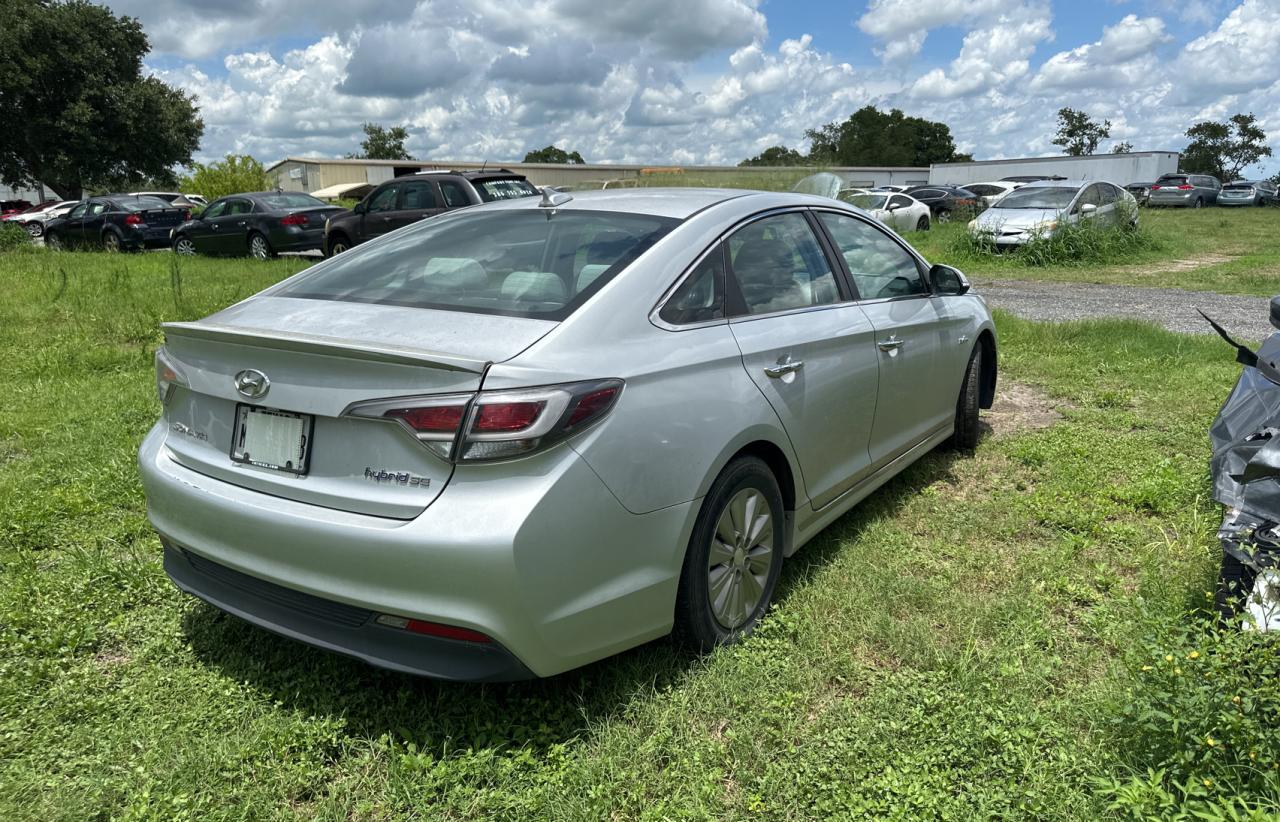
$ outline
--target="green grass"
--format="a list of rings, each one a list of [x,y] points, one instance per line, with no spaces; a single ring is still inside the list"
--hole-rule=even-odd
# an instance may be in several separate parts
[[[304,263],[178,260],[166,255],[0,254],[0,396],[0,769],[0,819],[755,818],[1095,818],[1141,812],[1164,818],[1249,802],[1280,813],[1280,782],[1266,765],[1280,760],[1267,681],[1249,693],[1253,721],[1219,737],[1259,751],[1261,777],[1240,777],[1219,746],[1190,763],[1169,707],[1182,705],[1176,674],[1142,670],[1167,652],[1185,659],[1215,570],[1217,506],[1209,501],[1207,427],[1238,369],[1223,344],[1124,321],[1046,326],[999,316],[1003,375],[1043,387],[1066,417],[1048,429],[985,440],[974,457],[930,455],[827,530],[785,566],[777,606],[747,643],[692,661],[660,641],[553,680],[504,686],[448,685],[385,673],[266,634],[179,594],[162,574],[159,544],[147,527],[134,461],[136,446],[156,415],[151,361],[159,321],[195,318],[270,284]],[[1232,705],[1205,679],[1194,699]],[[1200,784],[1190,796],[1172,783]]]

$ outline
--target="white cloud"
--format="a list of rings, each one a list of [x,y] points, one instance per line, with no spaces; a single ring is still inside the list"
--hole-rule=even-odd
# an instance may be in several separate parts
[[[945,99],[974,95],[1018,80],[1029,72],[1029,58],[1039,42],[1054,39],[1047,8],[1040,6],[1021,6],[1001,13],[982,28],[973,30],[965,36],[959,56],[950,65],[949,70],[934,69],[916,80],[910,88],[910,95],[918,99]]]
[[[886,62],[903,62],[918,53],[923,45],[929,30],[969,22],[998,13],[1010,4],[1005,0],[934,0],[928,3],[917,0],[871,0],[867,10],[859,19],[857,25],[862,31],[885,43],[878,53]]]
[[[1280,4],[1274,0],[1244,0],[1225,17],[1217,28],[1187,44],[1177,62],[1177,74],[1185,84],[1189,99],[1194,99],[1197,93],[1221,93],[1242,94],[1271,86],[1280,75]]]
[[[1114,87],[1128,87],[1149,79],[1159,64],[1153,49],[1171,39],[1165,32],[1163,21],[1158,18],[1138,18],[1131,13],[1113,26],[1105,28],[1099,41],[1055,54],[1046,61],[1033,80],[1032,88],[1037,90]]]

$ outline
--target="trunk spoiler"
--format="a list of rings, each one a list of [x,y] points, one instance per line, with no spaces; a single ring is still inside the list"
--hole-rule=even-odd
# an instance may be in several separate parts
[[[462,357],[383,343],[356,343],[332,337],[212,323],[188,322],[169,322],[161,326],[166,335],[202,340],[267,348],[380,362],[430,366],[447,370],[482,374],[489,363],[483,360]]]

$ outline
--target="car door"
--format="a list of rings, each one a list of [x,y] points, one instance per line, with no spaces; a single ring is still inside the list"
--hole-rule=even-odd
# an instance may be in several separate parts
[[[103,230],[107,223],[107,215],[114,210],[111,203],[106,200],[95,200],[90,201],[81,224],[79,242],[89,245],[96,245],[102,236]]]
[[[242,254],[247,252],[248,215],[252,209],[252,203],[248,199],[240,197],[230,197],[225,200],[225,206],[222,212],[207,220],[211,235],[210,243],[217,254]]]
[[[911,208],[911,199],[902,195],[893,195],[889,200],[890,212],[892,216],[891,224],[898,232],[913,230],[915,226],[916,216]]]
[[[204,254],[217,254],[217,236],[213,226],[213,221],[223,215],[227,204],[227,200],[217,200],[206,208],[197,219],[191,221],[183,228],[183,232],[192,242],[197,251]]]
[[[361,218],[358,230],[362,242],[384,234],[391,229],[393,216],[398,208],[401,183],[393,183],[380,188],[368,199],[366,208]]]
[[[82,223],[90,203],[86,201],[76,205],[67,213],[64,225],[58,228],[57,232],[65,243],[69,245],[76,245],[83,242]]]
[[[851,300],[805,211],[788,211],[759,217],[735,230],[723,243],[731,311],[730,328],[741,350],[743,366],[781,420],[800,465],[804,487],[815,508],[824,507],[871,472],[867,446],[875,411],[878,367],[874,344],[874,330],[866,315]]]
[[[399,188],[397,207],[388,217],[388,230],[395,230],[422,219],[436,215],[444,211],[443,203],[434,181],[429,179],[406,181]]]
[[[954,416],[963,369],[972,344],[959,339],[965,318],[932,292],[923,263],[899,241],[869,222],[843,213],[820,211],[816,212],[857,291],[858,305],[873,326],[874,338],[868,352],[878,363],[877,401],[868,449],[872,467],[877,468],[905,453],[951,423]]]

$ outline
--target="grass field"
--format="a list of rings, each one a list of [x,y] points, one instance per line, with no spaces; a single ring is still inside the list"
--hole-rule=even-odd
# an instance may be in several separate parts
[[[999,316],[1003,380],[1037,398],[1039,427],[1001,420],[973,457],[931,455],[874,495],[786,564],[777,605],[749,642],[691,661],[661,641],[553,680],[502,686],[447,685],[385,673],[260,632],[178,593],[162,574],[158,542],[148,529],[133,455],[157,413],[151,362],[159,321],[199,317],[285,276],[305,262],[176,260],[170,255],[32,254],[0,254],[0,389],[6,399],[0,425],[0,819],[765,818],[1192,818],[1280,814],[1280,686],[1272,651],[1251,637],[1215,636],[1196,621],[1215,573],[1217,507],[1209,500],[1207,427],[1238,369],[1223,344],[1121,321],[1048,327]]]

